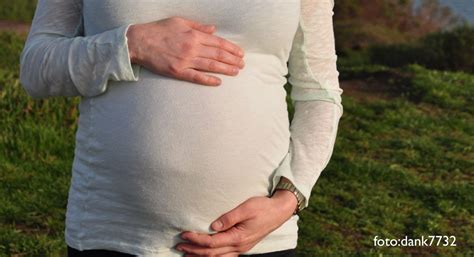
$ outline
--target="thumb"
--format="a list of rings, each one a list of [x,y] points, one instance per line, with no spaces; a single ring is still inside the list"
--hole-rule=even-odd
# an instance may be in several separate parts
[[[236,224],[241,222],[245,220],[245,215],[243,211],[242,210],[242,206],[240,206],[236,208],[223,215],[211,224],[211,228],[216,231],[223,231],[228,229],[232,227]]]

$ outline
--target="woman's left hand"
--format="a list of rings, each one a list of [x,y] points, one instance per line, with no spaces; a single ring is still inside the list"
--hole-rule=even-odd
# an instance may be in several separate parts
[[[176,244],[176,249],[188,253],[184,256],[237,256],[250,250],[267,235],[278,228],[292,216],[297,206],[297,200],[294,194],[287,190],[277,190],[272,197],[254,197],[250,198],[232,210],[226,213],[213,222],[211,228],[219,233],[212,234],[204,234],[186,231],[181,234],[182,238],[191,242]],[[222,227],[217,226],[222,221]]]

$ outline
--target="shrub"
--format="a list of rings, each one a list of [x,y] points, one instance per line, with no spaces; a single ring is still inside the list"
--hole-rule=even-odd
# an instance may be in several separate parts
[[[382,45],[378,44],[370,46],[367,52],[371,62],[378,64],[386,65],[392,67],[400,67],[409,64],[419,64],[431,69],[448,70],[456,71],[458,70],[473,73],[474,71],[474,43],[474,26],[468,25],[463,25],[448,31],[441,31],[430,34],[411,44],[398,44]]]

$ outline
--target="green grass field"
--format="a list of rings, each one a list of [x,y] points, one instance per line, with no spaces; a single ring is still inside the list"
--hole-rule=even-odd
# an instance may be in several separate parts
[[[37,0],[0,0],[0,19],[5,20],[9,20],[25,22],[30,22],[33,17],[36,6]]]
[[[411,254],[418,256],[472,256],[474,252],[474,184],[473,162],[474,122],[473,114],[474,88],[474,75],[470,74],[429,70],[417,65],[411,65],[396,69],[379,66],[352,67],[340,65],[341,79],[366,85],[369,89],[348,88],[343,95],[344,114],[341,120],[333,157],[314,188],[309,207],[301,215],[298,248],[298,256],[399,256]],[[20,54],[24,39],[10,33],[0,33],[0,256],[65,256],[64,223],[74,146],[78,98],[53,98],[45,100],[32,100],[21,87],[18,79]],[[432,235],[455,236],[457,246],[405,247],[374,247],[374,237],[395,239],[428,237]],[[289,105],[290,118],[294,109]]]

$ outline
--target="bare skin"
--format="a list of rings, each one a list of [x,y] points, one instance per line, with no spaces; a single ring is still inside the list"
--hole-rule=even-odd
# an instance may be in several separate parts
[[[172,17],[167,19],[149,23],[131,25],[127,34],[131,62],[139,64],[158,74],[208,86],[218,86],[222,83],[219,78],[202,72],[206,71],[234,76],[244,67],[243,59],[244,53],[242,48],[225,39],[212,35],[216,29],[214,25],[204,25],[197,22],[178,17]],[[188,231],[181,232],[181,236],[187,242],[177,244],[175,248],[186,253],[186,256],[213,256],[234,257],[246,252],[252,248],[266,236],[287,221],[293,214],[297,207],[297,198],[293,193],[287,190],[277,190],[272,197],[251,197],[232,210],[220,216],[212,225],[212,229],[218,232],[214,234],[205,234]],[[222,221],[223,227],[217,227],[217,221]],[[289,181],[285,177],[280,178]]]
[[[245,65],[243,60],[244,50],[237,45],[223,38],[213,35],[216,29],[215,25],[206,25],[190,20],[175,16],[170,18],[143,24],[132,24],[127,32],[128,43],[131,61],[133,63],[139,64],[158,74],[209,86],[218,86],[221,82],[219,78],[215,76],[205,74],[203,71],[225,74],[225,75],[236,76]]]

